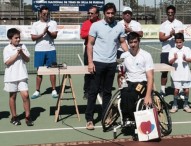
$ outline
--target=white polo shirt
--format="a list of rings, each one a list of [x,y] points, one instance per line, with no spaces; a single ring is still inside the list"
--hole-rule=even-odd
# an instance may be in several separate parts
[[[18,59],[12,64],[8,66],[6,64],[4,78],[4,82],[12,82],[19,81],[24,79],[28,79],[28,75],[26,65],[24,60],[20,57],[18,57]],[[8,59],[9,61],[10,57],[17,53],[17,47],[14,47],[14,46],[10,44],[6,46],[3,51],[3,58],[4,64]],[[24,44],[20,44],[19,47],[21,47],[26,56],[30,56],[30,53],[29,52]]]
[[[133,31],[142,31],[142,28],[140,23],[134,20],[131,20],[129,24],[128,25],[132,30]],[[126,21],[122,20],[118,22],[121,23],[124,29],[125,29],[125,24],[124,26],[125,22]],[[120,46],[118,50],[123,51],[123,50]],[[126,38],[128,34],[129,33],[126,33]],[[125,41],[127,42],[127,40]],[[129,43],[127,43],[127,44],[128,44]]]
[[[169,61],[174,58],[174,54],[177,53],[178,57],[174,63],[173,62],[172,66],[175,67],[175,71],[172,71],[171,74],[173,81],[191,81],[191,74],[189,66],[189,63],[184,61],[183,59],[183,55],[187,56],[185,57],[187,58],[191,58],[191,49],[188,47],[184,46],[180,49],[176,48],[177,47],[172,48],[170,52],[169,53]]]
[[[173,22],[171,22],[168,20],[167,20],[161,24],[160,29],[159,33],[160,32],[165,33],[165,36],[169,36],[170,34],[170,32],[173,28],[175,31],[175,33],[177,33],[181,31],[182,30],[184,30],[182,22],[176,19],[175,18]],[[170,52],[171,48],[175,47],[175,43],[174,36],[173,36],[166,41],[162,42],[162,52]]]
[[[49,26],[48,30],[51,32],[56,32],[57,30],[57,25],[56,21],[50,20],[47,22],[41,22],[40,20],[38,21],[33,23],[31,31],[31,34],[35,35],[39,35],[43,33],[45,28],[47,27],[45,26]],[[36,41],[35,47],[35,51],[50,51],[55,50],[54,39],[52,38],[47,34],[46,33],[43,37],[37,40]]]
[[[154,68],[153,60],[150,54],[144,50],[140,49],[137,55],[136,56],[132,56],[130,52],[125,52],[124,58],[125,56],[124,62],[121,64],[124,65],[126,72],[126,79],[129,81],[134,82],[138,82],[147,81],[146,72],[150,70],[153,70]]]

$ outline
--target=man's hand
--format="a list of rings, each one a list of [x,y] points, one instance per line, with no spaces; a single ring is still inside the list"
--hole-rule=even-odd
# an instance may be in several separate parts
[[[91,63],[89,63],[88,66],[88,71],[92,74],[96,71],[95,68],[95,66],[93,62]]]
[[[187,55],[183,54],[183,61],[187,62],[186,56]]]
[[[145,96],[144,100],[144,104],[147,105],[151,105],[152,103],[152,101],[151,96]]]
[[[123,25],[125,26],[125,32],[127,33],[132,32],[132,28],[130,28],[127,24]]]
[[[174,36],[175,35],[175,31],[172,27],[172,30],[170,32],[170,36]]]

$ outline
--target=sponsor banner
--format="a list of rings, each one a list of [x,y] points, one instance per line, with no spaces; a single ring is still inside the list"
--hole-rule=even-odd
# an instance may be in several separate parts
[[[80,40],[80,25],[58,25],[58,34],[56,40]],[[30,36],[32,25],[0,25],[0,40],[8,40],[7,35],[7,30],[14,27],[15,28],[19,29],[21,32],[21,40],[31,40],[31,34]],[[143,34],[143,38],[146,39],[158,39],[159,37],[159,33],[160,25],[142,25]],[[188,25],[184,25],[184,35],[185,39],[191,39],[191,24],[186,24]]]
[[[159,33],[160,25],[142,25],[143,34],[143,38],[154,39],[158,39],[159,37]]]
[[[58,34],[56,40],[80,40],[80,25],[58,25],[57,28],[58,30]],[[0,40],[8,40],[7,35],[7,30],[11,28],[16,28],[21,31],[21,40],[31,40],[31,33],[32,25],[0,25]]]
[[[94,5],[100,8],[101,10],[105,2],[105,0],[33,0],[32,3],[32,7],[33,11],[39,11],[40,7],[44,5],[48,6],[51,12],[52,11],[56,11],[63,10],[64,7],[70,7],[71,9],[68,9],[68,11],[76,10],[77,9],[73,9],[71,8],[74,7],[78,7],[76,8],[80,11],[88,11],[89,7],[93,5]]]
[[[143,38],[154,39],[158,39],[159,37],[159,35],[160,25],[142,25],[143,34]],[[184,38],[187,39],[191,39],[191,24],[187,24],[187,26],[185,23],[184,28]]]

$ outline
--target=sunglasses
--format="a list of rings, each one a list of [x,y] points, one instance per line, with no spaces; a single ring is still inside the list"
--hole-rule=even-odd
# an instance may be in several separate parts
[[[89,12],[86,14],[91,14],[92,15],[96,13]]]
[[[174,12],[167,12],[167,14],[174,14]]]
[[[49,16],[51,14],[49,13],[42,13],[42,16]]]

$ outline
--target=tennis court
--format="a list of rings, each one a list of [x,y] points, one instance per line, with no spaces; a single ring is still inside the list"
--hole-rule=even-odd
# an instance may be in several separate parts
[[[3,89],[3,75],[0,75],[0,90],[1,88],[0,97],[0,137],[1,145],[8,146],[17,145],[44,144],[51,145],[48,143],[62,143],[66,142],[85,141],[108,141],[113,139],[113,132],[103,132],[100,121],[101,119],[101,105],[97,104],[94,117],[95,117],[95,131],[90,131],[86,130],[85,125],[86,123],[84,114],[86,107],[86,100],[83,100],[83,75],[73,75],[72,79],[77,100],[81,121],[79,121],[75,112],[75,108],[72,100],[66,100],[62,101],[61,111],[60,113],[59,120],[56,124],[54,121],[54,113],[57,100],[51,97],[51,88],[48,76],[44,76],[43,81],[41,87],[41,92],[42,96],[38,98],[31,101],[31,112],[35,125],[32,127],[27,127],[24,120],[24,116],[21,97],[20,97],[19,93],[17,99],[17,112],[21,120],[22,126],[15,126],[10,123],[10,116],[8,102],[8,95]],[[56,43],[57,48],[58,62],[59,63],[65,62],[69,65],[81,65],[81,62],[83,62],[83,43],[84,42],[80,41],[76,43],[72,42],[68,43]],[[191,127],[191,117],[189,113],[185,113],[182,109],[183,100],[179,100],[179,111],[176,113],[171,115],[173,123],[173,129],[171,135],[178,135],[191,134],[189,127]],[[151,52],[155,63],[159,63],[161,45],[159,41],[147,42],[147,41],[141,44],[141,48]],[[36,71],[33,67],[33,56],[34,44],[31,42],[25,43],[31,53],[31,60],[28,66],[28,70],[34,73]],[[35,89],[35,74],[29,74],[29,94],[32,95]],[[171,106],[173,98],[171,88],[167,88],[169,95],[165,99]],[[160,86],[160,73],[155,73],[155,82],[158,90]],[[68,98],[71,97],[71,91],[69,87],[65,91],[64,97]],[[127,138],[132,138],[128,135],[120,134],[120,130],[118,130],[118,139]],[[1,73],[3,73],[3,66],[2,54],[1,57],[1,61],[0,65]],[[114,93],[117,89],[117,83],[115,79],[113,91]],[[57,77],[57,90],[59,90],[59,80],[63,77]],[[0,52],[6,43],[0,43]],[[189,42],[184,44],[189,46]],[[170,87],[170,80],[168,84]]]

